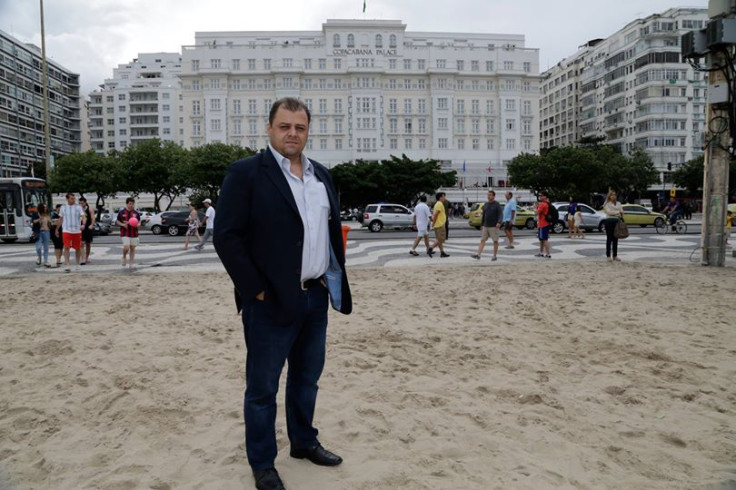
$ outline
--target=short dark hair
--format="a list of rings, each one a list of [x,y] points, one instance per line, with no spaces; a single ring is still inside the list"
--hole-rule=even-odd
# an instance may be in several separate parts
[[[488,194],[492,194],[495,197],[496,194],[494,190],[490,190],[489,189]]]
[[[539,195],[541,196],[548,197],[548,195],[547,191],[543,191],[545,190],[541,191],[540,191]]]
[[[513,193],[511,191],[507,191],[507,194],[511,197],[513,197]]]
[[[133,202],[134,204],[135,200],[135,199],[131,197],[126,198],[126,202],[125,200],[126,206],[129,203]]]
[[[86,198],[82,196],[82,197],[79,198],[80,203],[81,202],[85,202],[85,203],[87,202]]]
[[[311,123],[311,114],[309,109],[306,104],[297,98],[289,97],[285,97],[275,101],[272,106],[269,115],[269,124],[272,124],[278,109],[282,107],[291,112],[298,112],[303,111],[307,114],[308,124]]]
[[[73,197],[75,196],[74,193],[70,192],[68,192],[65,197],[68,199],[69,197]]]
[[[427,200],[427,196],[425,195],[421,195],[423,196],[419,196],[421,197],[419,198],[421,202],[426,202]]]
[[[436,194],[436,200],[438,200],[446,195],[446,193],[444,192],[439,192],[437,193]]]

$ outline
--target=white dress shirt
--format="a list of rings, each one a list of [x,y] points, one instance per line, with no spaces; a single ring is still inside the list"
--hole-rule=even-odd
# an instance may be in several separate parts
[[[290,160],[279,153],[269,143],[269,148],[280,167],[290,187],[302,220],[304,229],[304,237],[302,245],[302,257],[301,280],[320,278],[328,270],[330,252],[328,223],[330,211],[329,199],[324,184],[316,178],[313,165],[305,155],[301,155],[303,174],[302,180],[290,171],[291,164]]]

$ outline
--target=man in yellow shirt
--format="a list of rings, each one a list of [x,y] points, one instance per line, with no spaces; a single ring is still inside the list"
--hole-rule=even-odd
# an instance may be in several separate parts
[[[431,258],[434,253],[434,248],[439,248],[441,253],[441,258],[449,257],[449,254],[445,253],[443,245],[446,239],[446,227],[447,217],[445,207],[446,196],[444,192],[440,192],[436,194],[436,202],[433,208],[433,213],[431,219],[436,237],[435,242],[427,251],[427,253]]]

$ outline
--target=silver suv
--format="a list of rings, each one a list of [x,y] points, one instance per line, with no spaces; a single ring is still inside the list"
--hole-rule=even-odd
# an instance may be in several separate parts
[[[372,232],[380,232],[384,227],[398,229],[411,228],[414,224],[414,212],[402,205],[386,203],[370,204],[366,206],[363,214],[362,227],[367,227]]]
[[[603,213],[595,210],[586,204],[578,203],[578,208],[580,209],[583,220],[583,224],[582,228],[589,232],[595,230],[604,231],[604,221],[607,216]],[[568,223],[567,219],[569,208],[569,202],[556,202],[552,204],[557,208],[559,216],[559,221],[553,225],[553,233],[563,233],[568,227]]]

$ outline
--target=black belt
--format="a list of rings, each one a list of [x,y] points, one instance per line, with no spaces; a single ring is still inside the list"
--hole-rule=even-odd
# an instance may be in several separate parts
[[[303,281],[300,282],[300,285],[301,289],[305,291],[313,287],[319,286],[323,286],[323,277],[319,277],[319,278],[310,279]]]

